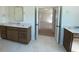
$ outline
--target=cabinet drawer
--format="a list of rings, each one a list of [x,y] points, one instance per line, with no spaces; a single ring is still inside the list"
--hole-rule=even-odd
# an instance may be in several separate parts
[[[0,30],[3,32],[7,31],[6,30],[6,27],[4,26],[2,26],[4,27],[0,26]]]
[[[15,27],[7,27],[7,30],[17,30],[17,28]]]
[[[27,29],[23,28],[18,28],[19,33],[20,31],[23,32],[27,32]]]

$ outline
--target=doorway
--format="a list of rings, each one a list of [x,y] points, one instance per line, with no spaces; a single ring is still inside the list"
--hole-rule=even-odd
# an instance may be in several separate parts
[[[53,8],[49,7],[41,7],[43,8],[39,8],[38,13],[38,23],[39,23],[38,27],[38,31],[39,33],[37,34],[41,35],[50,36],[54,36],[54,29],[55,31],[54,25],[53,12]]]
[[[54,6],[48,7],[50,6],[46,7],[47,6],[43,7],[45,6],[42,7],[38,6],[40,7],[36,7],[35,12],[36,12],[35,15],[35,20],[36,18],[35,23],[35,30],[36,28],[35,33],[36,34],[35,37],[37,40],[40,35],[43,36],[47,37],[45,36],[50,37],[51,37],[55,39],[57,42],[58,43],[59,42],[59,38],[61,25],[60,22],[61,24],[60,13],[60,7],[56,6]]]

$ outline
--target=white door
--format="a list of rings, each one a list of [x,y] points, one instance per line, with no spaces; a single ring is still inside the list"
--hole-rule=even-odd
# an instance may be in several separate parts
[[[59,7],[57,8],[56,9],[56,17],[55,21],[56,19],[55,24],[56,24],[55,27],[55,38],[58,44],[60,41],[60,33],[61,25],[60,12],[60,7]]]

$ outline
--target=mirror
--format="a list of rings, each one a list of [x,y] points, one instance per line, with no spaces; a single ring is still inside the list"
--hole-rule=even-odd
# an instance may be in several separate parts
[[[14,22],[22,22],[23,20],[23,7],[21,6],[8,6],[8,17],[10,21],[11,23],[11,21]]]

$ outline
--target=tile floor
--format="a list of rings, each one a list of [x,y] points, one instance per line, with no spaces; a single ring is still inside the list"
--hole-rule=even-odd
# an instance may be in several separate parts
[[[31,40],[31,41],[28,45],[15,42],[3,39],[0,39],[0,52],[65,52],[64,48],[63,47],[63,46],[57,44],[55,39],[53,38],[55,37],[51,37],[43,36],[39,35],[39,38],[36,40]]]
[[[75,52],[79,52],[79,38],[74,38],[72,46],[72,51]]]

